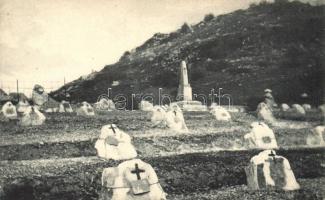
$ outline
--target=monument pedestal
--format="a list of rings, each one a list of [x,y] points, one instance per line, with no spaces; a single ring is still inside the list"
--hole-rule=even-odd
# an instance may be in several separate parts
[[[182,61],[180,67],[180,81],[178,89],[178,97],[180,97],[184,100],[176,102],[175,103],[184,111],[207,111],[207,106],[203,105],[202,104],[200,101],[193,101],[192,98],[192,89],[190,85],[188,80],[188,76],[187,69],[185,61]]]
[[[207,106],[203,105],[202,104],[200,101],[189,101],[183,100],[185,101],[179,101],[175,103],[184,111],[207,111]]]

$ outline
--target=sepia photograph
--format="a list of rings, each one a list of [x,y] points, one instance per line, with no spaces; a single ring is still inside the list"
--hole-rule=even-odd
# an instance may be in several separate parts
[[[0,0],[0,200],[325,200],[325,0]]]

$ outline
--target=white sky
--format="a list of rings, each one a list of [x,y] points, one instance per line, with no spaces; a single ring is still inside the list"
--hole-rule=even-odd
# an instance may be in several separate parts
[[[21,88],[29,88],[38,83],[45,87],[54,89],[63,84],[64,76],[67,81],[71,81],[94,70],[100,70],[107,64],[115,63],[126,50],[130,50],[140,45],[157,32],[167,33],[176,30],[185,22],[192,24],[201,21],[206,13],[212,13],[217,15],[242,8],[247,8],[250,2],[260,0],[0,0],[0,86],[8,92],[8,87],[11,87],[10,91],[14,91],[16,79],[19,79]]]

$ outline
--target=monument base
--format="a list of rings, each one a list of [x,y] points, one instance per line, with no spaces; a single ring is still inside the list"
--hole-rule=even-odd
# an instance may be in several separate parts
[[[236,113],[241,112],[241,113],[246,112],[248,108],[246,106],[234,105],[229,105],[231,106],[225,105],[221,105],[221,107],[225,108],[228,112],[232,113]],[[209,108],[209,109],[213,109],[214,107],[218,107],[219,105],[215,103],[213,103]]]
[[[200,101],[177,101],[179,102],[174,102],[184,111],[207,111],[207,106],[203,105],[202,104]]]

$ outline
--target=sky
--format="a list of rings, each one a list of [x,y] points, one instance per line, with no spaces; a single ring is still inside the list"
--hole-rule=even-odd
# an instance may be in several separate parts
[[[16,80],[19,80],[19,89],[29,95],[34,84],[42,84],[48,92],[56,89],[63,84],[64,79],[68,82],[90,73],[94,70],[100,71],[105,65],[115,63],[125,51],[130,50],[140,45],[156,32],[168,33],[177,29],[185,22],[192,24],[199,23],[208,12],[217,15],[227,13],[239,9],[246,9],[251,2],[256,2],[260,0],[0,0],[0,87],[7,92],[12,92],[16,90]],[[314,2],[320,0],[308,0]]]

